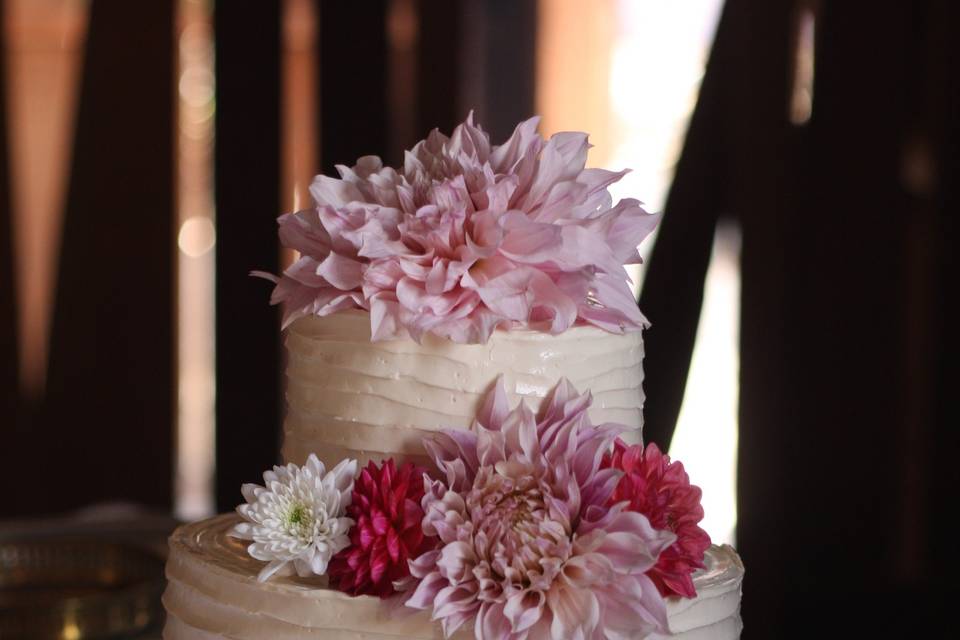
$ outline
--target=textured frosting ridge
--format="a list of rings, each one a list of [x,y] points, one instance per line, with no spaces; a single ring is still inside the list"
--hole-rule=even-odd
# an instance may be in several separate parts
[[[166,640],[301,640],[311,638],[330,640],[352,640],[441,639],[439,624],[430,621],[428,613],[407,610],[392,602],[366,596],[353,597],[328,589],[323,578],[278,577],[266,583],[257,583],[256,576],[263,564],[247,556],[244,543],[226,535],[239,516],[226,514],[204,521],[181,526],[171,537],[167,570],[168,586],[163,597],[168,616],[163,636]],[[733,548],[713,546],[705,556],[706,568],[694,576],[698,597],[688,600],[668,598],[667,607],[672,638],[724,640],[738,638],[742,627],[739,611],[743,567]],[[473,637],[471,628],[457,633],[456,640]]]
[[[346,457],[358,458],[363,465],[367,460],[391,457],[426,460],[420,440],[431,431],[443,428],[469,428],[482,397],[502,373],[512,404],[524,398],[534,410],[559,379],[566,376],[578,389],[590,389],[594,399],[590,414],[593,423],[618,422],[637,429],[626,438],[639,442],[643,408],[642,373],[643,344],[640,332],[613,334],[592,326],[577,326],[557,336],[534,330],[496,331],[487,344],[460,344],[428,334],[421,345],[409,340],[371,342],[369,314],[363,311],[347,311],[324,317],[301,317],[287,329],[287,412],[284,427],[283,459],[301,465],[312,451],[328,465]]]

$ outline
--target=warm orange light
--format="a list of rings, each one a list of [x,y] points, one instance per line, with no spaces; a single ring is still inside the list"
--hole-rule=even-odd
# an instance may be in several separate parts
[[[688,125],[723,0],[686,0],[677,3],[660,0],[603,0],[595,3],[576,0],[541,0],[539,5],[537,109],[544,117],[542,129],[547,135],[560,130],[583,130],[591,133],[590,165],[613,169],[631,168],[632,172],[610,189],[613,198],[638,197],[653,211],[662,209]],[[718,236],[706,283],[705,299],[683,405],[670,453],[683,460],[695,483],[702,485],[707,516],[703,525],[717,541],[733,542],[736,522],[735,477],[737,433],[739,268],[737,231],[725,229]],[[642,272],[637,267],[629,273],[639,288]],[[646,255],[656,238],[649,238],[640,249]]]
[[[71,157],[78,82],[88,18],[88,3],[82,0],[6,0],[5,6],[8,124],[15,263],[17,278],[21,387],[28,396],[41,396],[45,383],[50,323],[54,298],[66,184]]]
[[[546,135],[565,130],[588,131],[592,145],[589,161],[592,166],[606,166],[613,150],[609,77],[613,51],[613,38],[616,31],[616,2],[612,0],[585,2],[581,0],[540,0],[537,39],[537,54],[536,111],[542,116],[541,131]]]
[[[202,257],[215,246],[215,230],[212,220],[206,216],[193,216],[182,223],[178,236],[178,246],[185,255],[194,258]]]
[[[209,0],[180,0],[178,8],[178,51],[179,55],[177,121],[177,213],[179,228],[177,239],[177,304],[178,374],[177,444],[175,490],[175,511],[178,517],[190,520],[210,515],[213,509],[214,435],[215,410],[214,333],[215,214],[213,195],[213,149],[215,101],[211,7]]]
[[[792,86],[789,115],[791,123],[795,125],[804,125],[810,120],[813,110],[814,86],[815,48],[815,5],[811,2],[801,3],[796,17],[794,37],[794,53]]]
[[[308,189],[313,177],[317,173],[316,132],[317,105],[316,92],[316,18],[314,4],[311,0],[284,0],[283,11],[283,114],[282,125],[283,145],[282,158],[283,168],[281,193],[283,200],[279,205],[283,211],[292,211],[308,205],[311,201]]]
[[[283,11],[283,63],[282,172],[281,202],[277,204],[283,212],[295,211],[309,206],[312,201],[309,191],[309,186],[319,167],[318,159],[316,127],[317,107],[316,33],[317,23],[314,3],[310,0],[284,0]],[[280,258],[282,267],[295,261],[294,252],[282,248]]]

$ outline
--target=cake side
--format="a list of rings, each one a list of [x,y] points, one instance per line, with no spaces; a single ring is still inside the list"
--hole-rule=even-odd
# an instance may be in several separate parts
[[[594,401],[589,413],[595,425],[614,421],[635,428],[625,439],[639,442],[644,398],[642,387],[643,342],[640,332],[613,334],[593,326],[577,326],[558,336],[532,330],[496,331],[486,344],[459,344],[427,334],[421,345],[409,340],[371,342],[368,312],[348,311],[324,317],[303,317],[287,328],[287,408],[282,455],[285,462],[302,464],[311,452],[329,465],[345,458],[355,458],[364,463],[389,457],[426,462],[422,440],[430,431],[445,428],[469,428],[483,395],[490,390],[498,376],[502,374],[512,404],[523,398],[535,411],[559,378],[568,378],[575,387],[591,390]]]
[[[325,578],[278,577],[266,583],[256,581],[261,564],[248,556],[243,542],[228,536],[228,530],[240,520],[236,515],[228,514],[180,527],[171,537],[167,568],[168,586],[162,599],[169,614],[163,636],[167,640],[300,640],[310,638],[329,640],[394,640],[401,638],[438,640],[443,637],[439,624],[431,621],[427,613],[408,610],[394,602],[367,596],[352,597],[327,588]],[[698,597],[691,599],[667,598],[667,610],[671,634],[652,638],[664,638],[724,640],[738,638],[742,626],[739,611],[743,566],[732,547],[712,546],[705,555],[706,568],[694,574]],[[453,637],[457,640],[473,637],[472,628],[462,629]]]
[[[246,543],[229,536],[229,531],[241,519],[234,514],[224,514],[205,521],[191,523],[178,528],[170,538],[170,554],[166,569],[168,584],[162,599],[168,615],[163,637],[168,640],[180,640],[188,638],[227,638],[239,640],[301,640],[309,638],[367,640],[402,638],[438,640],[443,637],[438,627],[432,624],[428,614],[396,606],[387,606],[379,599],[365,596],[355,597],[327,588],[326,577],[307,578],[278,576],[267,582],[258,582],[257,576],[263,565],[246,554]],[[469,633],[457,638],[470,638]]]

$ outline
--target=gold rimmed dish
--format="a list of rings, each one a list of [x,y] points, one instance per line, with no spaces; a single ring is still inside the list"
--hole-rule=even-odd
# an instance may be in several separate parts
[[[41,538],[36,540],[0,540],[0,640],[27,639],[44,639],[73,640],[107,638],[130,638],[159,625],[163,615],[160,597],[164,584],[162,558],[155,554],[133,546],[90,539],[69,539]]]

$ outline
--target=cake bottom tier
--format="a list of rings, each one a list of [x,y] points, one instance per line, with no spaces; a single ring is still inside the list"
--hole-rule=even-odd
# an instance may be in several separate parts
[[[170,554],[166,569],[168,585],[162,599],[168,615],[163,637],[167,640],[308,640],[354,640],[443,639],[439,624],[431,621],[428,613],[410,610],[397,603],[366,596],[352,597],[326,587],[325,578],[277,577],[263,584],[256,579],[263,564],[246,554],[246,543],[226,535],[239,518],[232,513],[179,527],[170,540]],[[722,640],[738,638],[742,627],[739,611],[743,566],[735,551],[730,546],[711,546],[705,557],[706,569],[695,575],[696,599],[669,598],[667,606],[672,638]],[[472,638],[472,630],[461,630],[454,638]]]

